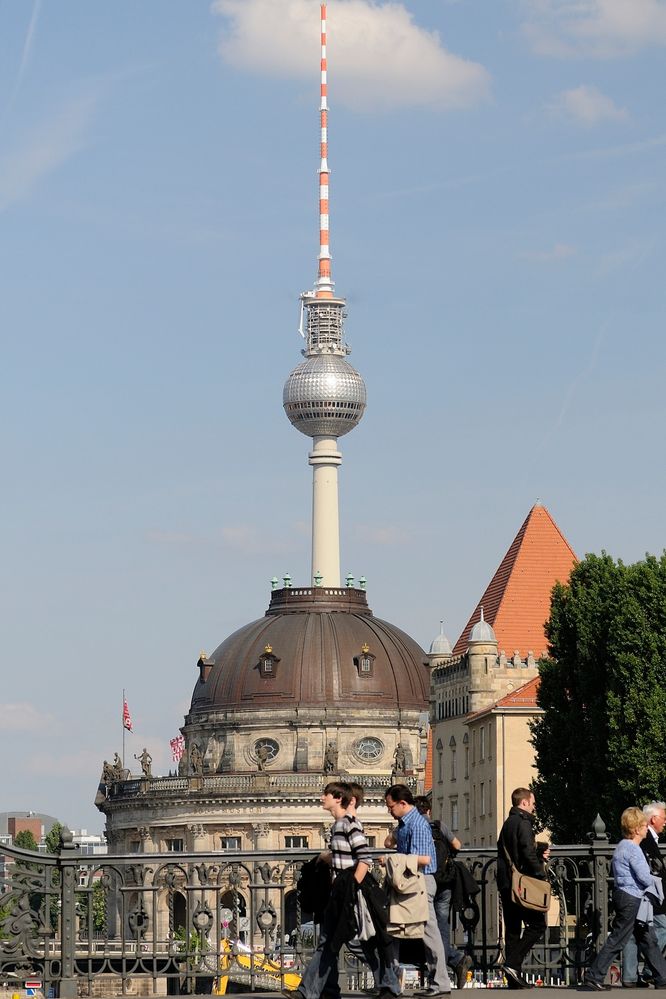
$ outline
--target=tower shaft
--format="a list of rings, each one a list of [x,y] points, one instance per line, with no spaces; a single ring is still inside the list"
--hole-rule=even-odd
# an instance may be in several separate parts
[[[342,460],[342,455],[337,449],[337,439],[329,437],[313,437],[313,449],[309,455],[309,462],[313,469],[312,538],[312,554],[311,579],[320,578],[323,586],[330,587],[341,587],[340,562],[338,491],[338,469]]]

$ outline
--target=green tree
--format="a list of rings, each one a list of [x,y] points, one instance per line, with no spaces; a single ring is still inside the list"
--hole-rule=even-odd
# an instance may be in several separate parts
[[[57,820],[46,835],[44,839],[46,847],[48,853],[57,854],[60,852],[60,835],[63,828],[62,824]]]
[[[619,815],[626,806],[664,797],[666,786],[666,553],[659,560],[653,556],[628,567],[604,553],[588,556],[575,567],[567,585],[557,584],[553,592],[550,618],[546,627],[550,657],[539,664],[541,682],[537,701],[545,713],[531,725],[539,775],[534,784],[539,814],[560,842],[582,842],[599,812],[614,839],[619,833]]]
[[[25,850],[38,851],[38,845],[33,834],[30,830],[21,830],[16,835],[14,839],[14,845],[17,847]]]

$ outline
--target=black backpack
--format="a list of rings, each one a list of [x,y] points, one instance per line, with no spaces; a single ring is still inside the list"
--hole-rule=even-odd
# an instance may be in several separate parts
[[[438,822],[431,823],[431,828],[435,849],[437,864],[437,869],[434,876],[438,889],[448,888],[452,886],[455,880],[455,865],[450,844],[443,834]]]

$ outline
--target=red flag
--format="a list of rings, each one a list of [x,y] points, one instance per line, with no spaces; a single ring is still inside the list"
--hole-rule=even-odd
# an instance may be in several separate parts
[[[180,735],[170,740],[170,744],[172,752],[172,758],[173,762],[179,762],[184,754],[185,742],[183,735]]]
[[[123,727],[129,731],[133,731],[132,722],[127,702],[124,698],[123,705]]]

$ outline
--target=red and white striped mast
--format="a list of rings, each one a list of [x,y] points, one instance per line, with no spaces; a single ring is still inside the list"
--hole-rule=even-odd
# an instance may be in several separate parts
[[[333,298],[333,283],[331,279],[331,260],[329,238],[329,178],[328,155],[328,127],[327,44],[327,4],[325,0],[320,5],[321,26],[320,89],[320,145],[319,194],[320,241],[318,275],[315,285],[316,298]]]

